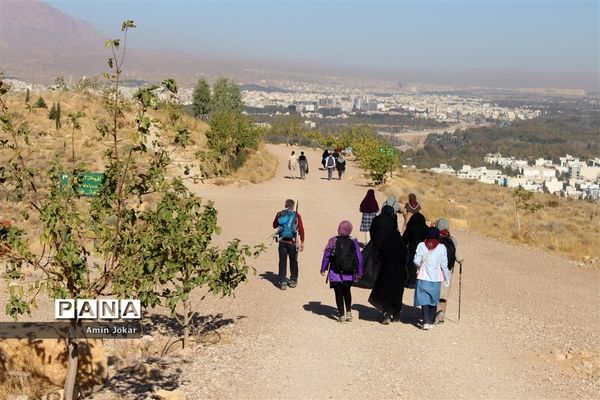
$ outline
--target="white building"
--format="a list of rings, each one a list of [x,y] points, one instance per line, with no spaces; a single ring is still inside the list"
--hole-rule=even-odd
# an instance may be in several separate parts
[[[562,191],[564,187],[564,182],[560,181],[558,181],[555,177],[554,179],[545,181],[544,184],[549,193],[554,194],[558,193]]]
[[[439,167],[435,168],[432,168],[431,171],[440,174],[454,175],[457,173],[456,172],[452,167],[445,164],[440,164]]]

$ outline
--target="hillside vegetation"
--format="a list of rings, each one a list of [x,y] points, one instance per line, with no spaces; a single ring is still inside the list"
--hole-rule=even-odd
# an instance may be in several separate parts
[[[496,126],[470,129],[452,134],[432,134],[428,136],[424,148],[415,152],[406,152],[405,157],[406,162],[415,165],[420,168],[428,168],[437,166],[441,163],[446,163],[456,168],[460,168],[464,163],[476,166],[483,165],[483,157],[488,153],[500,153],[504,156],[513,156],[524,159],[547,158],[556,160],[567,153],[582,158],[598,157],[600,153],[600,133],[598,129],[600,125],[600,118],[596,114],[583,116],[569,115],[556,115],[530,120],[516,121],[510,126]]]
[[[450,218],[451,227],[466,229],[491,237],[514,243],[529,245],[543,250],[558,253],[600,269],[600,249],[597,244],[600,240],[600,210],[597,203],[591,203],[580,200],[561,198],[547,194],[535,193],[532,200],[544,206],[541,210],[529,215],[521,211],[522,226],[521,231],[517,230],[515,211],[514,191],[506,188],[413,169],[402,169],[382,187],[383,191],[394,194],[404,203],[409,193],[415,193],[423,208],[423,213],[429,222],[441,217]]]
[[[35,104],[39,98],[43,98],[47,108],[33,107],[29,112],[25,106],[26,93],[12,93],[5,98],[15,120],[25,120],[28,128],[35,137],[35,146],[26,146],[23,154],[33,168],[39,171],[48,170],[56,157],[60,156],[67,166],[71,163],[72,146],[74,143],[75,163],[80,170],[99,172],[104,170],[103,154],[111,145],[111,139],[99,140],[96,126],[110,121],[103,95],[84,90],[79,91],[55,90],[30,93],[30,103]],[[178,106],[164,103],[154,110],[149,110],[149,116],[158,121],[167,143],[174,143],[181,140],[180,134],[185,127],[185,139],[188,144],[183,150],[180,146],[173,146],[171,156],[174,162],[169,168],[173,175],[182,174],[184,164],[200,164],[195,154],[207,148],[206,135],[210,128],[209,124],[180,111]],[[243,161],[243,165],[226,179],[218,178],[213,181],[219,184],[244,181],[256,184],[269,179],[275,174],[276,160],[261,147],[257,150],[249,150]],[[21,220],[22,203],[4,199],[0,204],[0,220]],[[126,103],[122,130],[129,135],[135,135],[135,108],[131,105]],[[48,119],[52,106],[60,104],[62,128],[57,129],[54,120]],[[67,122],[69,113],[81,112],[86,115],[78,119],[79,128],[75,129]],[[38,175],[38,189],[44,190],[49,187],[48,175]],[[4,147],[0,149],[0,162],[5,166],[11,153],[8,148]],[[196,167],[190,171],[190,178],[203,178]],[[29,224],[32,229],[39,223],[33,216]],[[124,149],[129,145],[128,141],[122,141],[119,146]]]

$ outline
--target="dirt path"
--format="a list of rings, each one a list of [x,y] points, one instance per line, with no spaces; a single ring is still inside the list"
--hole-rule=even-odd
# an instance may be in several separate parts
[[[422,398],[428,396],[441,398],[593,398],[600,393],[600,272],[580,269],[570,262],[532,249],[514,247],[466,232],[454,230],[465,260],[463,277],[462,318],[459,324],[449,321],[429,331],[422,331],[415,326],[419,313],[412,305],[413,290],[406,290],[403,322],[384,326],[379,323],[379,314],[367,303],[368,291],[353,288],[355,322],[341,325],[332,319],[336,313],[333,294],[318,271],[325,241],[334,235],[340,219],[350,219],[357,235],[360,218],[358,206],[367,189],[355,166],[349,162],[346,179],[340,181],[323,179],[326,173],[318,170],[320,153],[306,149],[311,172],[306,180],[287,180],[287,158],[292,147],[268,146],[281,161],[277,177],[261,185],[218,187],[205,184],[194,188],[199,195],[215,201],[223,231],[219,240],[238,237],[247,243],[267,242],[275,212],[282,209],[285,198],[297,199],[306,230],[306,247],[300,258],[299,287],[282,291],[273,285],[277,272],[277,247],[274,243],[255,264],[258,273],[239,288],[235,298],[221,299],[210,297],[196,303],[200,314],[216,316],[224,337],[220,344],[195,348],[192,363],[181,367],[182,388],[192,399],[283,398]],[[454,282],[447,318],[456,319],[458,282]],[[384,201],[384,194],[377,193],[378,202]]]

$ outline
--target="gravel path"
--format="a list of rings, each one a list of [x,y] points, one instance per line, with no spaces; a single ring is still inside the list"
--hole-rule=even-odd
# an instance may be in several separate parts
[[[336,313],[333,294],[318,271],[325,241],[335,234],[339,220],[350,219],[360,240],[358,206],[367,189],[355,166],[349,161],[346,179],[327,181],[325,172],[318,170],[320,152],[304,149],[309,159],[310,173],[306,180],[287,179],[287,158],[293,147],[269,145],[268,149],[280,159],[278,176],[265,184],[221,187],[200,184],[193,189],[201,196],[215,201],[223,232],[217,240],[222,241],[236,237],[251,245],[268,239],[274,214],[281,209],[286,198],[297,199],[307,235],[305,250],[299,257],[300,268],[299,287],[282,291],[273,285],[277,272],[277,245],[273,244],[254,264],[258,273],[237,290],[235,298],[222,299],[208,296],[200,302],[201,292],[195,293],[196,309],[201,315],[217,315],[224,325],[220,330],[224,339],[216,345],[197,346],[187,357],[191,362],[179,367],[181,388],[190,399],[329,398],[469,398],[595,398],[600,392],[600,272],[579,268],[569,261],[529,248],[511,246],[464,231],[454,230],[464,259],[461,322],[456,324],[458,281],[454,282],[446,323],[424,332],[415,326],[419,313],[412,305],[413,290],[406,290],[403,322],[384,326],[379,323],[379,315],[367,302],[369,291],[353,288],[355,322],[340,324],[331,319]],[[385,199],[384,193],[377,193],[379,203]]]

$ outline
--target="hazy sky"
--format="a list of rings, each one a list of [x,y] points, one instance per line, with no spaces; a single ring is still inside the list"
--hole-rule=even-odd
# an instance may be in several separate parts
[[[130,41],[132,46],[147,48],[173,48],[197,54],[211,54],[285,63],[308,64],[385,72],[397,70],[474,71],[515,71],[575,77],[586,76],[594,86],[600,69],[600,9],[598,0],[534,1],[484,0],[474,1],[284,1],[101,0],[46,0],[49,4],[90,23],[108,37],[117,36],[121,20],[133,19],[138,26]]]

